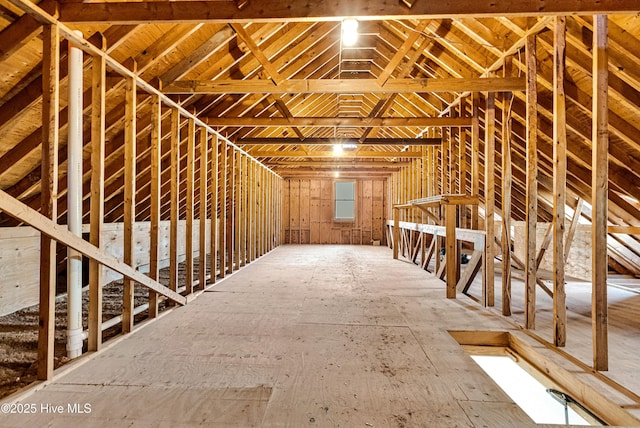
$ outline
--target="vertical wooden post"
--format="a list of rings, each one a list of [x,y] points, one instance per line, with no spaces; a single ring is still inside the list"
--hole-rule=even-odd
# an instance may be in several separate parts
[[[254,197],[255,193],[254,178],[254,170],[255,164],[252,159],[248,158],[247,171],[247,244],[247,262],[251,262],[255,259],[254,252],[254,229],[253,225],[254,219]]]
[[[554,209],[553,223],[554,233],[553,237],[554,301],[554,318],[553,329],[554,345],[559,346],[566,346],[566,324],[567,320],[565,282],[564,235],[565,227],[566,185],[567,160],[566,155],[567,146],[566,133],[566,109],[564,84],[566,49],[566,17],[556,17],[554,28],[555,39],[554,48],[554,66],[553,131],[554,140],[553,161],[553,177],[554,199],[553,203]]]
[[[219,182],[218,171],[218,138],[217,134],[214,134],[211,141],[212,150],[210,166],[211,164],[211,178],[210,182],[211,190],[211,213],[210,217],[211,221],[210,232],[210,283],[213,284],[216,282],[218,261],[218,251],[219,247],[218,242],[218,212],[219,208],[218,193]]]
[[[170,167],[170,258],[169,262],[170,266],[170,273],[169,286],[171,290],[177,291],[178,283],[178,232],[179,210],[179,191],[180,169],[180,115],[178,109],[174,108],[171,111],[171,128]]]
[[[235,212],[236,183],[236,179],[235,175],[236,167],[235,159],[236,151],[232,146],[228,151],[228,165],[227,176],[228,180],[227,211],[227,225],[226,236],[227,240],[226,244],[227,264],[227,272],[231,273],[235,270],[234,261],[234,257],[235,253],[234,248],[234,241],[237,240],[237,235],[234,234],[235,229],[234,227],[236,219]]]
[[[59,131],[59,101],[60,35],[58,26],[45,24],[43,28],[42,97],[42,148],[41,179],[41,214],[57,223],[58,163]],[[52,378],[54,366],[55,306],[56,278],[56,242],[41,233],[40,246],[40,281],[39,304],[38,348],[37,357],[38,361],[37,376],[39,380],[46,380]]]
[[[92,88],[91,111],[91,189],[90,212],[90,243],[99,248],[101,247],[101,236],[104,219],[104,167],[105,145],[105,95],[106,73],[106,62],[104,57],[96,55],[92,59]],[[89,272],[88,347],[89,351],[99,351],[102,343],[102,266],[95,260],[91,259],[89,263]],[[103,39],[101,48],[104,48],[105,40]]]
[[[152,96],[151,127],[151,157],[150,200],[150,265],[149,276],[154,280],[159,281],[159,238],[161,191],[162,126],[161,121],[161,99],[157,96]],[[155,318],[158,314],[158,293],[149,290],[149,318]]]
[[[194,279],[193,272],[194,266],[193,249],[194,198],[194,173],[195,151],[195,145],[196,131],[194,119],[190,118],[188,122],[187,151],[186,178],[186,219],[185,248],[186,257],[185,258],[185,291],[187,295],[193,293],[193,285]]]
[[[124,262],[135,269],[135,205],[136,183],[136,151],[137,129],[136,121],[137,107],[137,91],[135,79],[127,76],[125,91],[125,120],[124,143],[125,147],[124,162]],[[134,321],[134,281],[125,277],[123,281],[124,285],[123,290],[122,328],[123,334],[133,331]]]
[[[450,299],[456,299],[457,270],[459,263],[459,258],[457,254],[456,233],[456,216],[457,206],[452,204],[448,204],[444,206],[445,212],[445,222],[446,244],[446,284],[446,297]]]
[[[199,288],[204,289],[207,283],[206,278],[207,250],[206,242],[207,228],[207,214],[209,202],[208,167],[208,133],[206,128],[202,127],[199,133],[199,139],[200,149],[199,153],[200,161],[199,180],[200,184],[199,191],[199,265],[198,269],[199,279]]]
[[[592,167],[592,323],[594,369],[600,371],[608,371],[608,348],[607,273],[607,232],[608,210],[608,69],[608,23],[606,15],[594,15],[593,64]]]
[[[510,109],[513,97],[512,92],[505,92],[502,96],[503,105],[502,112],[502,163],[501,167],[502,171],[502,209],[501,213],[502,221],[501,247],[502,263],[502,315],[507,316],[511,316],[511,290],[512,286],[511,279],[511,210],[512,178],[511,151],[511,122]],[[512,62],[511,57],[506,57],[504,67],[504,77],[511,77],[511,72]]]
[[[227,254],[227,248],[226,243],[227,239],[226,235],[227,219],[227,182],[228,180],[226,168],[227,162],[227,142],[223,139],[220,143],[219,167],[220,171],[219,192],[219,208],[220,212],[219,225],[219,255],[220,277],[224,278],[226,274]]]
[[[450,193],[456,193],[459,188],[458,178],[459,174],[459,163],[454,161],[458,159],[457,152],[457,140],[459,132],[459,128],[455,127],[449,127],[449,183],[448,188]],[[450,109],[450,117],[458,117],[458,110],[455,106]]]
[[[485,138],[484,153],[485,167],[484,174],[485,218],[485,260],[484,260],[486,284],[484,288],[482,301],[484,306],[494,306],[495,272],[494,268],[495,250],[495,222],[494,218],[495,210],[495,93],[489,92],[487,95],[487,100],[485,114]]]
[[[394,223],[393,230],[393,259],[398,259],[399,255],[400,238],[399,213],[399,209],[393,207],[393,219]]]
[[[248,208],[248,164],[246,155],[242,155],[241,160],[242,158],[242,218],[241,233],[242,237],[241,242],[241,259],[243,267],[248,263],[247,250],[247,239],[248,235],[247,230]]]
[[[471,191],[472,195],[477,196],[479,195],[479,144],[480,138],[479,115],[480,94],[478,92],[474,92],[472,96],[472,109],[471,160]],[[471,228],[475,230],[479,230],[479,224],[478,205],[474,204],[471,208]]]
[[[537,199],[537,109],[537,75],[536,52],[536,35],[528,35],[526,42],[527,77],[526,112],[527,139],[526,156],[526,204],[527,208],[526,219],[526,230],[525,237],[527,244],[526,248],[525,267],[526,274],[525,281],[525,303],[524,324],[527,329],[535,329],[537,260],[536,245]]]
[[[467,186],[466,186],[468,171],[469,170],[466,157],[467,139],[468,132],[466,128],[461,128],[459,132],[459,143],[458,158],[459,174],[458,193],[463,194],[467,194]],[[459,215],[459,227],[466,228],[467,226],[467,209],[466,205],[461,205],[458,207]],[[461,100],[461,116],[466,115],[466,99]]]
[[[243,200],[242,196],[243,192],[242,187],[242,154],[234,150],[235,154],[235,185],[234,198],[233,198],[235,210],[234,234],[235,238],[234,256],[236,265],[236,269],[238,269],[243,265],[242,260],[242,204]]]

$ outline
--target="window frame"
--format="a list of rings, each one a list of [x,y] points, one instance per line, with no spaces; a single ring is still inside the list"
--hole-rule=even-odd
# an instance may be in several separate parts
[[[356,180],[343,179],[339,180],[334,180],[332,188],[333,196],[333,222],[354,223],[356,222],[357,206],[357,191],[356,193],[357,185],[356,187],[357,182]],[[342,182],[353,183],[353,216],[350,218],[337,218],[337,185]]]

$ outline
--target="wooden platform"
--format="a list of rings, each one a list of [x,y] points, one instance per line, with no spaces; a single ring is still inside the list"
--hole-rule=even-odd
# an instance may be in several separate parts
[[[37,414],[2,415],[0,427],[31,426],[55,426],[112,427],[117,426],[304,427],[411,427],[534,426],[527,416],[495,385],[450,336],[447,330],[511,330],[510,324],[486,311],[461,294],[457,300],[445,299],[445,284],[410,263],[392,259],[388,248],[369,246],[282,246],[259,260],[250,264],[195,300],[149,324],[30,395],[21,397],[20,404],[36,404]],[[90,413],[69,414],[68,404],[90,405]],[[63,406],[62,414],[45,413],[41,405]]]

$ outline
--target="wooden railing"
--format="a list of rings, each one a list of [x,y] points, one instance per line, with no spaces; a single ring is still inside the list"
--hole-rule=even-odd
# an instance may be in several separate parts
[[[423,269],[427,267],[432,256],[436,253],[436,274],[441,278],[446,278],[447,290],[447,298],[456,298],[456,289],[466,292],[484,263],[485,259],[484,254],[486,245],[484,232],[456,227],[458,205],[477,205],[478,200],[477,196],[446,194],[421,199],[411,200],[406,203],[393,206],[393,222],[388,222],[388,227],[392,228],[391,238],[394,259],[398,259],[401,248],[408,250],[411,260],[415,262],[417,254],[417,247],[411,248],[410,241],[406,239],[402,240],[406,233],[419,232],[418,240],[422,243],[422,263]],[[439,220],[428,208],[444,206],[444,226],[435,225],[400,222],[400,210],[416,208]],[[461,257],[460,250],[462,241],[472,242],[473,246],[473,252],[467,268],[461,276]],[[444,237],[445,258],[444,263],[440,263],[440,240]],[[428,250],[426,250],[426,239],[425,235],[431,235],[431,242]],[[486,282],[483,274],[483,296],[486,290]]]

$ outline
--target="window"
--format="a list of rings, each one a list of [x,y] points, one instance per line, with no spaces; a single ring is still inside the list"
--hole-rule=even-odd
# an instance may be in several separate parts
[[[335,220],[354,220],[355,214],[355,181],[337,181],[335,184]]]

